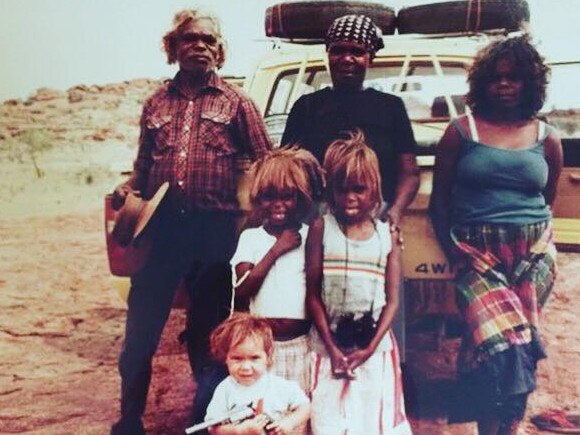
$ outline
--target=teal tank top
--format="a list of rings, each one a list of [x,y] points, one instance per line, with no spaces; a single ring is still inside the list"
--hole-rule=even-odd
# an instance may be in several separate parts
[[[457,224],[512,224],[519,225],[536,223],[551,219],[551,211],[544,198],[543,191],[547,183],[549,169],[544,154],[544,141],[549,133],[548,127],[540,134],[537,143],[527,148],[515,150],[503,149],[486,145],[478,141],[477,134],[468,135],[458,120],[453,120],[454,124],[463,139],[463,144],[456,170],[456,182],[453,194],[453,221]]]

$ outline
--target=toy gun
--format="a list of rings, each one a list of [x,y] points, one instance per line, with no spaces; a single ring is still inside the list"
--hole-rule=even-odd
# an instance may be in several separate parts
[[[235,408],[227,412],[224,416],[203,422],[190,427],[185,430],[185,434],[191,434],[216,426],[224,424],[236,424],[262,413],[263,405],[262,399],[260,399],[255,408],[251,404],[241,407]]]

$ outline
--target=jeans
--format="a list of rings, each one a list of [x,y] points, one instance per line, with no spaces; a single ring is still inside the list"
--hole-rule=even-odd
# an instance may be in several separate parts
[[[191,301],[186,338],[192,371],[195,375],[198,386],[196,395],[194,420],[203,419],[207,405],[215,387],[227,374],[223,366],[213,361],[209,356],[208,336],[212,329],[221,321],[227,317],[231,295],[231,272],[229,261],[235,248],[236,238],[236,217],[235,213],[216,211],[197,211],[185,213],[170,210],[166,207],[159,210],[158,223],[151,252],[143,269],[132,277],[129,298],[124,342],[119,361],[119,369],[121,377],[121,418],[119,424],[129,427],[139,427],[144,412],[151,375],[151,362],[159,343],[163,328],[168,318],[177,287],[184,277],[189,281],[188,290]]]

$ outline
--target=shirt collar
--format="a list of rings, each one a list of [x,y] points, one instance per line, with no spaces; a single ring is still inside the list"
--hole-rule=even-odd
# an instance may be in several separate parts
[[[224,92],[224,85],[223,80],[214,72],[216,71],[211,71],[208,75],[207,82],[202,88],[202,92],[208,90],[216,90],[220,92]],[[173,79],[170,81],[169,86],[171,90],[180,94],[184,95],[179,85],[179,79],[181,72],[177,72]]]

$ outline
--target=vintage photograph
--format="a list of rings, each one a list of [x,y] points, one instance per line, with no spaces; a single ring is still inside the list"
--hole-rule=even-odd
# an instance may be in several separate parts
[[[172,434],[527,435],[580,432],[580,186],[580,59],[576,31],[578,17],[576,0],[147,0],[3,0],[0,18],[0,344],[0,434],[168,435]]]

